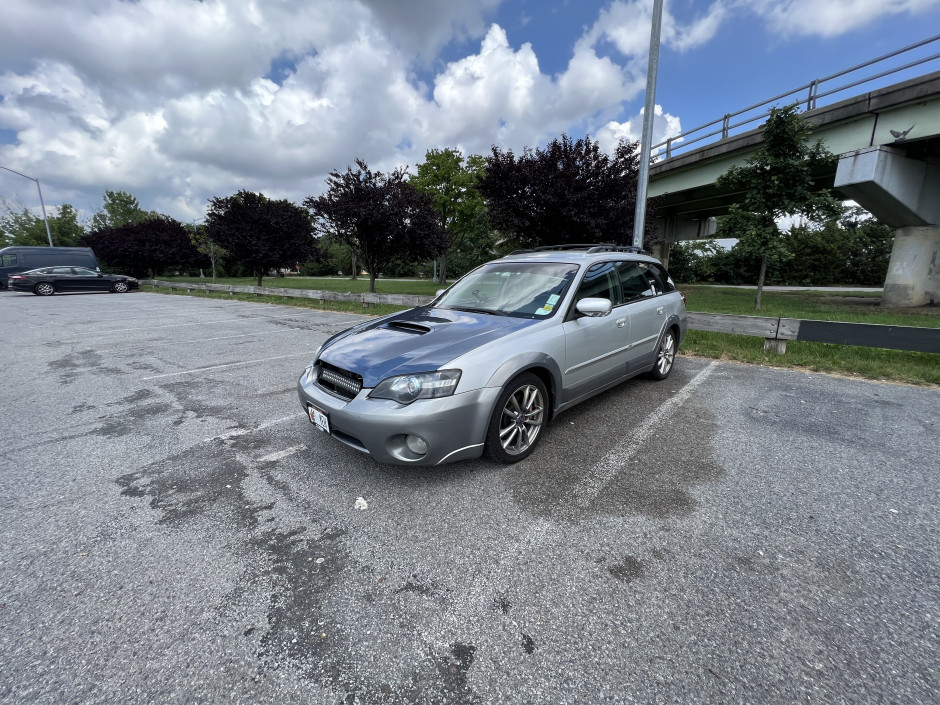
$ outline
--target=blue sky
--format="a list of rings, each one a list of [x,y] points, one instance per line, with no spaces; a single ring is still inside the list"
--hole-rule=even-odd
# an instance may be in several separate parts
[[[564,132],[576,137],[588,133],[610,150],[619,138],[639,138],[652,0],[285,0],[258,2],[247,0],[43,0],[6,0],[0,8],[0,165],[40,178],[48,207],[69,202],[88,215],[99,207],[104,189],[128,190],[146,207],[187,221],[203,215],[207,199],[245,188],[298,202],[323,190],[328,173],[361,159],[382,170],[419,163],[428,148],[454,147],[469,153],[487,153],[492,145],[515,150],[540,145]],[[940,33],[940,0],[666,0],[654,138],[655,142],[821,77]],[[0,170],[0,196],[10,203],[36,207],[34,184]],[[917,55],[940,52],[940,41]],[[920,73],[940,68],[937,60]]]

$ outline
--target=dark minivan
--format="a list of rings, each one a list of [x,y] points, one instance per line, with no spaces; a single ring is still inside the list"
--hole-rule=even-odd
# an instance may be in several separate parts
[[[98,263],[94,253],[91,248],[74,247],[14,246],[10,246],[0,249],[0,289],[8,289],[8,276],[21,272],[42,267],[61,266],[74,266],[98,269]]]

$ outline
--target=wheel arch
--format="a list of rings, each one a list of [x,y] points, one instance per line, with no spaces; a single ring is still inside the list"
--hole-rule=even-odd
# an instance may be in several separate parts
[[[676,344],[676,348],[678,351],[678,348],[684,338],[684,330],[678,315],[672,314],[665,322],[661,330],[657,343],[657,349],[667,331],[671,329],[675,330]]]
[[[549,398],[548,402],[549,418],[554,417],[558,397],[561,386],[561,372],[556,362],[549,356],[544,353],[527,353],[515,356],[500,365],[494,372],[487,383],[486,387],[503,387],[515,377],[525,372],[530,372],[538,376],[545,386]]]

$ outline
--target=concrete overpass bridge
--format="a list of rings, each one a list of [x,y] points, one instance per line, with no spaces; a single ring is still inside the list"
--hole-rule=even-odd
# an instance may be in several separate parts
[[[815,91],[826,78],[802,87],[809,90],[804,117],[816,127],[812,139],[821,138],[828,149],[839,157],[837,168],[814,175],[818,187],[831,189],[842,199],[855,201],[896,230],[883,299],[884,305],[913,306],[940,302],[940,70],[820,107]],[[656,223],[668,243],[713,236],[716,216],[726,214],[730,205],[741,200],[743,194],[718,189],[714,181],[732,165],[740,165],[762,144],[761,128],[730,134],[733,129],[765,117],[765,113],[732,125],[733,114],[657,146],[664,152],[650,169],[649,197],[659,196]],[[907,69],[940,59],[940,53],[895,69]],[[745,110],[777,103],[785,106],[798,100],[782,100],[796,91]],[[916,47],[940,42],[940,35],[911,46]],[[717,140],[692,149],[692,145],[716,136]],[[885,56],[862,65],[873,65],[884,60]],[[908,47],[887,57],[893,57],[912,48]]]

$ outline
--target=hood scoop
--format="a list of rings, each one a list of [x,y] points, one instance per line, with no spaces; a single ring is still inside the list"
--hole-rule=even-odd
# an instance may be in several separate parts
[[[396,320],[388,323],[385,327],[388,329],[394,330],[410,334],[421,335],[431,332],[431,328],[430,327],[407,321]]]

